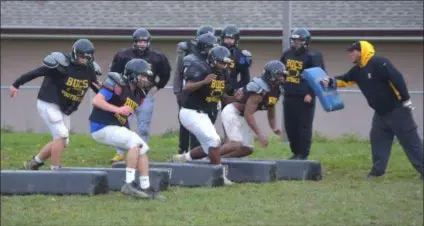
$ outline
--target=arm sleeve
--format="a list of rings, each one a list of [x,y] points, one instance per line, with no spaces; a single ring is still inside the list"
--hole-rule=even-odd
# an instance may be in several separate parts
[[[104,95],[105,96],[105,100],[108,101],[113,97],[114,93],[108,89],[104,88],[101,88],[99,92],[100,93]]]
[[[319,52],[315,52],[310,55],[310,67],[319,67],[326,71],[322,54]],[[310,85],[308,83],[308,89],[307,93],[312,96],[313,94],[314,96],[314,92]]]
[[[13,86],[16,88],[18,88],[28,82],[38,77],[45,76],[51,76],[53,70],[57,70],[55,69],[51,69],[44,66],[42,66],[24,74],[14,81]]]
[[[178,93],[181,92],[182,88],[183,74],[183,62],[184,54],[178,52],[177,55],[176,59],[176,63],[174,72],[173,85],[173,89],[174,93]]]
[[[248,66],[247,64],[245,65],[240,65],[240,72],[241,78],[237,85],[237,87],[243,87],[247,85],[250,81],[250,71]]]
[[[394,66],[388,59],[385,59],[384,63],[383,61],[383,66],[386,71],[390,84],[394,91],[397,96],[401,95],[400,96],[400,99],[402,102],[410,99],[410,96],[403,76]]]
[[[124,71],[125,65],[125,61],[121,55],[119,51],[114,57],[110,66],[109,71],[112,72],[123,73]]]
[[[319,52],[317,52],[313,54],[311,58],[311,67],[321,67],[325,72],[326,70],[326,68],[325,67],[323,55]]]
[[[356,83],[353,78],[354,74],[355,72],[356,74],[356,67],[354,67],[346,73],[342,75],[336,76],[330,80],[330,85],[332,86],[336,86],[337,88],[341,88],[355,85]]]
[[[166,56],[162,54],[160,56],[161,60],[160,61],[160,67],[158,68],[158,72],[160,80],[159,81],[156,85],[156,87],[159,89],[157,90],[164,88],[165,86],[168,82],[170,78],[171,68],[170,64]]]

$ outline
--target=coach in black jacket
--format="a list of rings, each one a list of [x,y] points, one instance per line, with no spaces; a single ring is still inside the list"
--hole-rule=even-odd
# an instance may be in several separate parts
[[[386,170],[394,137],[396,136],[410,161],[423,178],[423,149],[421,141],[417,131],[417,125],[414,120],[411,110],[413,109],[412,105],[406,84],[402,75],[387,58],[375,55],[374,47],[368,41],[359,41],[354,43],[347,49],[355,64],[348,72],[343,75],[324,79],[323,84],[325,86],[342,87],[357,84],[365,97],[370,107],[374,109],[375,113],[372,120],[372,124],[370,136],[373,166],[367,178],[384,175]]]

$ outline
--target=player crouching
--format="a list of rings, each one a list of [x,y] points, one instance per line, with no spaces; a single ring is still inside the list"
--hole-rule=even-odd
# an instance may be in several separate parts
[[[280,85],[284,80],[284,76],[286,72],[286,68],[280,61],[272,60],[267,63],[264,67],[263,72],[261,77],[253,78],[247,85],[236,92],[241,92],[241,98],[237,98],[238,100],[226,106],[223,110],[221,116],[224,127],[228,137],[228,142],[233,142],[240,143],[243,145],[238,145],[236,149],[224,149],[228,152],[221,152],[221,156],[225,158],[238,157],[244,157],[249,155],[253,152],[254,142],[252,131],[256,134],[262,147],[265,148],[267,145],[267,141],[257,125],[254,115],[255,112],[259,110],[266,110],[269,125],[275,134],[280,135],[281,131],[280,129],[276,128],[275,109],[275,105],[278,101],[281,94]]]
[[[148,158],[147,154],[149,147],[138,134],[129,129],[128,118],[141,103],[146,94],[153,85],[153,74],[149,65],[145,60],[139,59],[133,59],[126,64],[123,74],[113,72],[109,72],[98,94],[92,100],[94,107],[90,117],[90,130],[92,138],[98,143],[122,149],[128,150],[127,157],[126,177],[125,184],[121,187],[121,192],[126,195],[152,199],[152,198],[165,199],[150,187]],[[140,189],[136,184],[135,179],[136,169],[138,169],[140,176]]]

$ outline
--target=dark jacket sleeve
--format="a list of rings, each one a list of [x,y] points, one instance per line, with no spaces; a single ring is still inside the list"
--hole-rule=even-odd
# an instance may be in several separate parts
[[[326,71],[325,65],[324,62],[323,55],[319,52],[311,52],[310,55],[310,67],[319,67]],[[308,94],[312,96],[313,95],[314,95],[313,89],[308,85]]]
[[[38,77],[45,76],[51,76],[56,69],[50,68],[43,66],[42,66],[35,69],[24,74],[14,81],[13,86],[16,88],[18,88],[28,82]]]
[[[157,69],[158,74],[159,78],[159,82],[155,86],[159,89],[157,90],[164,88],[165,86],[168,82],[170,78],[171,68],[168,58],[163,54],[160,54],[160,61],[159,66]]]
[[[183,77],[183,67],[184,51],[180,48],[178,46],[177,51],[177,55],[175,63],[175,67],[173,79],[173,90],[174,94],[176,94],[180,93],[182,89]]]
[[[326,71],[325,64],[324,65],[324,60],[323,56],[321,52],[314,52],[311,56],[311,67],[320,67],[325,71]]]
[[[109,70],[111,72],[123,73],[125,68],[125,63],[126,65],[127,61],[122,51],[121,51],[117,53],[116,53],[111,63]]]
[[[240,74],[241,78],[239,82],[237,83],[237,87],[243,87],[247,85],[250,81],[250,73],[249,66],[245,64],[241,65],[240,66]]]
[[[403,76],[388,59],[384,58],[383,57],[382,68],[379,69],[382,70],[386,70],[381,72],[383,73],[381,74],[387,74],[387,79],[388,77],[391,86],[392,86],[399,92],[400,96],[402,102],[406,101],[410,99],[410,96]]]
[[[353,66],[349,71],[344,74],[337,76],[331,79],[329,84],[330,86],[334,86],[338,88],[346,87],[355,85],[356,83],[354,79],[355,74],[358,73],[358,66]]]

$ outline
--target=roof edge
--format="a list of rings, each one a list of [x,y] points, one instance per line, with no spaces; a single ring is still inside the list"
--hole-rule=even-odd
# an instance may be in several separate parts
[[[66,30],[70,29],[75,30],[134,30],[140,27],[74,27],[52,26],[19,26],[1,25],[1,29],[39,29],[52,30],[50,29]],[[358,28],[321,28],[315,28],[301,27],[312,31],[329,30],[335,30],[333,31],[342,30],[355,30],[359,31],[364,30],[378,30],[385,31],[390,30],[394,31],[394,30],[398,31],[419,30],[423,30],[423,27],[409,28],[377,28],[370,27]],[[199,27],[147,27],[143,27],[150,30],[187,30],[196,31]],[[240,27],[240,30],[255,30],[259,31],[266,30],[275,30],[279,31],[282,29],[273,27],[268,28],[260,27],[261,28],[253,27]],[[215,27],[216,30],[222,30],[224,27]],[[292,29],[295,29],[299,27],[292,26]]]
[[[68,37],[69,38],[87,37],[103,39],[130,39],[134,29],[130,28],[111,29],[109,28],[95,28],[91,29],[85,28],[23,28],[1,26],[1,38],[20,37],[20,38],[41,37],[61,39]],[[326,30],[322,29],[311,29],[314,40],[346,40],[359,39],[367,37],[373,37],[382,40],[423,40],[423,29],[401,29],[397,30],[383,29],[330,29]],[[148,28],[153,37],[160,39],[179,39],[182,37],[192,37],[195,33],[196,28]],[[283,35],[283,29],[240,29],[242,39],[249,40],[264,40],[281,39]],[[216,29],[218,36],[222,30]]]

